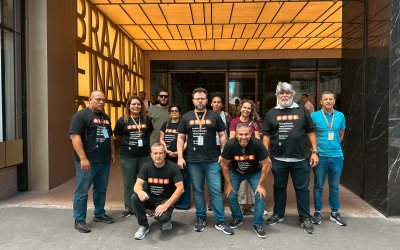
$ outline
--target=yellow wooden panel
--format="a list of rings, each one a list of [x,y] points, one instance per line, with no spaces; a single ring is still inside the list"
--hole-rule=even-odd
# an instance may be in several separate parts
[[[160,50],[169,50],[168,46],[167,45],[164,40],[152,40],[155,46]]]
[[[242,36],[243,30],[244,32],[245,25],[243,24],[238,24],[234,26],[234,30],[232,36],[232,38],[241,38]]]
[[[259,24],[257,28],[257,29],[254,34],[254,38],[260,38],[260,35],[262,31],[263,33],[264,28],[265,30],[266,24]]]
[[[277,14],[273,21],[275,23],[286,23],[291,22],[294,17],[296,16],[306,3],[307,2],[285,2],[282,7]]]
[[[307,38],[292,38],[281,48],[284,49],[296,49],[301,45],[307,40],[309,39]]]
[[[181,40],[166,40],[166,44],[167,43],[169,48],[172,50],[180,50],[178,51],[186,50],[188,49],[186,44],[185,41]]]
[[[130,18],[122,8],[118,5],[97,5],[97,6],[110,20],[116,24],[129,24],[133,21]]]
[[[151,39],[160,39],[160,37],[157,32],[153,27],[154,26],[148,25],[141,25],[141,26],[143,30],[148,36]]]
[[[236,3],[234,6],[232,13],[231,23],[255,23],[262,9],[263,5],[263,3]]]
[[[178,25],[178,28],[181,35],[182,39],[193,39],[191,32],[190,27],[189,25]]]
[[[260,47],[261,43],[265,40],[263,39],[249,39],[245,47],[245,50],[256,50]]]
[[[266,50],[270,50],[275,48],[283,39],[281,38],[266,38],[260,46],[260,49]]]
[[[242,38],[253,38],[254,34],[258,27],[258,25],[256,24],[247,24],[242,35]]]
[[[265,5],[264,9],[263,9],[258,21],[264,23],[270,23],[275,15],[275,14],[283,3],[279,2],[266,2]]]
[[[310,38],[310,39],[306,41],[303,45],[302,45],[297,49],[310,49],[313,45],[317,43],[321,40],[323,39],[319,38]]]
[[[203,4],[190,4],[193,17],[193,20],[194,24],[204,24],[204,11]]]
[[[148,37],[138,25],[122,25],[123,28],[135,39],[148,39]]]
[[[137,24],[150,24],[150,22],[144,13],[141,9],[139,5],[133,4],[124,4],[126,5],[122,5],[122,7],[128,14],[133,21]]]
[[[326,49],[334,49],[341,48],[342,44],[342,38],[340,38],[334,42],[326,47]]]
[[[213,39],[218,39],[222,37],[222,25],[213,25]]]
[[[168,24],[192,24],[192,17],[190,9],[189,4],[163,4],[162,3],[161,8],[164,14]]]
[[[342,20],[342,8],[339,8],[334,14],[328,17],[325,21],[326,22],[340,22],[341,24]]]
[[[283,37],[286,33],[292,26],[294,24],[284,24],[281,28],[275,35],[275,37]]]
[[[281,49],[288,41],[289,40],[291,39],[289,38],[283,38],[281,42],[279,43],[275,49]]]
[[[332,24],[330,23],[322,23],[319,27],[309,34],[310,37],[322,37],[319,34],[323,32],[325,30],[329,28]]]
[[[293,37],[297,35],[306,25],[305,23],[301,23],[299,24],[295,24],[286,32],[285,37]]]
[[[212,15],[211,11],[212,9],[212,5],[210,4],[204,4],[204,20],[205,24],[212,24]]]
[[[186,44],[187,44],[189,50],[196,50],[196,45],[194,40],[186,40]]]
[[[321,15],[325,12],[334,4],[332,0],[328,2],[309,2],[294,20],[294,22],[313,22]]]
[[[316,21],[317,22],[321,22],[325,20],[329,17],[333,15],[333,16],[337,17],[337,15],[339,15],[341,16],[342,3],[343,2],[339,1],[336,3],[329,9],[319,17]],[[354,16],[357,16],[357,13],[354,13]],[[354,8],[355,11],[357,11],[357,8]],[[340,16],[340,20],[341,22],[341,18]]]
[[[214,47],[214,40],[200,40],[202,50],[212,50],[216,49]]]
[[[243,50],[248,40],[249,39],[236,39],[235,45],[234,46],[234,50]]]
[[[143,0],[124,0],[124,3],[143,3]],[[158,1],[160,0],[156,0]]]
[[[93,3],[93,4],[108,3],[109,3],[108,0],[91,0],[89,1]]]
[[[122,3],[122,0],[109,0],[111,4],[112,3]]]
[[[267,24],[266,28],[263,31],[260,36],[260,38],[269,38],[274,36],[280,28],[281,28],[282,24]]]
[[[312,45],[311,49],[322,49],[329,45],[337,40],[337,38],[324,38],[313,46]]]
[[[159,7],[159,5],[155,4],[143,4],[141,6],[148,19],[149,19],[152,24],[166,24],[166,21]]]
[[[213,4],[212,7],[212,23],[215,24],[220,24],[229,23],[231,14],[232,6],[234,4],[230,3],[221,3],[219,4]]]
[[[306,25],[296,36],[297,37],[308,37],[310,34],[311,33],[321,25],[321,23],[310,23]]]
[[[168,27],[172,35],[173,39],[181,39],[181,35],[180,34],[177,26],[175,25],[168,25]]]
[[[170,32],[167,26],[165,25],[155,25],[154,27],[163,39],[172,39],[172,37]]]
[[[193,40],[194,39],[206,39],[206,30],[204,25],[190,25],[190,28]]]
[[[213,25],[206,25],[206,39],[213,39]]]
[[[232,50],[235,43],[235,39],[217,39],[219,40],[215,40],[215,50]]]
[[[6,159],[5,164],[7,166],[11,166],[19,164],[23,162],[23,140],[21,139],[17,139],[19,140],[6,141],[5,150]]]
[[[235,25],[223,25],[223,29],[222,38],[232,38],[232,34],[234,26]]]
[[[320,37],[324,37],[331,36],[331,37],[333,36],[331,35],[339,30],[341,30],[342,24],[340,23],[335,23],[330,26],[326,30],[319,34]]]

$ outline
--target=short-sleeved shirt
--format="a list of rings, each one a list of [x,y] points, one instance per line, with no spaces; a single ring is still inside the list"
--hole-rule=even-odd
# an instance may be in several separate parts
[[[260,131],[260,128],[257,122],[251,121],[246,122],[242,122],[240,119],[240,117],[237,117],[233,119],[230,124],[230,131],[236,131],[236,128],[239,124],[244,123],[249,125],[250,129],[251,136],[255,136],[255,131]]]
[[[120,117],[117,122],[114,130],[114,134],[121,137],[121,143],[120,156],[130,158],[148,156],[150,153],[150,142],[149,135],[153,130],[153,126],[150,118],[146,117],[134,118],[135,122],[131,116],[126,123],[124,120],[124,117]],[[143,146],[139,147],[139,140],[143,140],[142,141]],[[140,124],[140,133],[138,127]]]
[[[248,144],[244,149],[241,145],[236,137],[235,138],[229,139],[225,145],[221,156],[225,159],[230,161],[230,170],[236,172],[240,174],[245,175],[251,174],[261,170],[259,162],[265,160],[269,155],[267,150],[261,141],[256,138],[251,137]]]
[[[207,110],[204,119],[204,123],[200,129],[199,121],[200,120],[201,121],[205,112],[197,112],[199,120],[196,118],[194,111],[190,111],[183,115],[179,124],[178,129],[178,133],[182,133],[188,135],[187,144],[187,149],[184,156],[187,162],[194,162],[198,163],[205,162],[214,162],[218,161],[219,152],[216,146],[216,142],[215,135],[217,132],[221,132],[225,130],[225,125],[222,119],[219,114],[211,110]]]
[[[170,198],[176,189],[175,184],[179,182],[183,181],[183,179],[180,171],[178,165],[170,161],[166,160],[164,166],[158,169],[151,160],[151,162],[146,162],[142,167],[137,177],[143,180],[147,183],[147,193],[155,199],[160,200],[165,200]]]
[[[168,150],[174,152],[178,151],[177,150],[177,142],[178,134],[177,130],[179,123],[180,122],[174,123],[171,122],[171,121],[167,121],[169,122],[166,122],[162,125],[161,130],[164,134],[164,140]]]
[[[291,158],[304,159],[308,158],[307,143],[307,133],[314,132],[315,128],[309,112],[304,106],[300,105],[294,107],[281,109],[279,108],[273,108],[269,110],[264,120],[262,134],[270,136],[270,153],[272,157],[283,158]]]
[[[111,122],[109,116],[103,112],[94,112],[88,108],[84,108],[73,115],[71,121],[69,135],[79,135],[83,143],[83,147],[87,158],[90,162],[107,162],[111,161],[111,147],[110,138],[112,135]],[[80,159],[74,150],[74,156],[76,161],[80,161]]]
[[[325,112],[324,113],[327,120],[326,122],[322,114],[322,109],[311,114],[311,117],[316,127],[317,143],[320,156],[327,157],[343,157],[343,154],[341,146],[340,137],[340,131],[346,129],[345,118],[342,112],[334,110],[331,115]],[[333,132],[333,140],[328,140],[328,135],[330,131]],[[330,129],[327,123],[331,124],[333,116],[334,118],[332,129]]]
[[[147,114],[152,120],[152,125],[153,123],[154,130],[150,138],[150,145],[152,145],[155,143],[160,141],[160,129],[162,125],[166,122],[170,120],[170,116],[168,110],[168,106],[163,107],[159,107],[159,105],[153,105],[148,109]]]

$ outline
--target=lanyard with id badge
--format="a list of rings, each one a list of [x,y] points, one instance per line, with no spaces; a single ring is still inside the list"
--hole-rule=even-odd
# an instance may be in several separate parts
[[[334,139],[334,132],[332,130],[334,122],[334,113],[332,114],[332,118],[331,123],[329,123],[325,115],[325,114],[321,108],[321,110],[322,114],[326,123],[328,126],[330,131],[328,133],[328,141],[333,141]]]
[[[136,127],[138,131],[138,147],[143,147],[143,141],[141,137],[142,133],[141,132],[141,127],[140,116],[138,120],[140,121],[139,122],[138,124],[133,117],[131,117],[136,126]]]
[[[196,118],[199,124],[200,130],[200,132],[205,121],[205,117],[207,112],[207,109],[206,109],[201,119],[199,117],[196,111],[194,111]],[[197,138],[197,145],[200,146],[204,146],[204,136],[200,135]]]

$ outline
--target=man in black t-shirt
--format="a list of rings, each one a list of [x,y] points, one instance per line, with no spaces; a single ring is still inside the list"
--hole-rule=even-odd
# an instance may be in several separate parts
[[[204,192],[204,185],[206,180],[211,200],[212,209],[216,218],[215,228],[229,235],[235,234],[234,232],[225,222],[224,206],[223,202],[221,186],[221,169],[218,163],[219,155],[216,145],[216,134],[219,135],[222,150],[226,141],[225,125],[220,115],[213,111],[206,109],[207,100],[207,91],[203,88],[196,88],[192,94],[195,110],[187,112],[181,119],[178,128],[178,140],[177,144],[178,158],[178,166],[181,168],[187,167],[191,180],[193,191],[193,197],[196,210],[196,216],[197,218],[194,230],[198,232],[203,231],[206,225],[206,214],[207,210]],[[186,138],[187,136],[187,147],[184,160],[183,149]]]
[[[278,99],[278,106],[269,110],[265,118],[262,131],[263,137],[263,143],[270,153],[272,158],[272,171],[274,178],[274,206],[273,215],[267,220],[267,224],[273,225],[284,221],[285,208],[287,195],[286,190],[289,172],[290,173],[296,194],[297,205],[301,226],[306,233],[314,234],[314,228],[310,220],[310,205],[309,184],[310,166],[313,167],[318,164],[318,155],[315,128],[309,112],[304,106],[296,104],[293,100],[295,92],[290,84],[285,82],[279,82],[276,89],[276,95]],[[307,149],[307,136],[311,144],[313,150],[309,161],[309,155]]]
[[[232,213],[232,221],[229,226],[234,229],[243,223],[243,214],[239,205],[237,191],[238,193],[241,182],[247,180],[255,194],[255,203],[254,210],[253,229],[260,238],[266,238],[266,234],[263,228],[264,221],[263,216],[265,207],[266,193],[264,185],[268,171],[270,167],[270,161],[268,157],[268,153],[261,141],[251,136],[250,127],[247,123],[241,123],[236,128],[236,137],[228,140],[222,153],[221,164],[226,183],[225,193]]]
[[[89,99],[89,107],[83,109],[73,115],[70,126],[69,135],[74,149],[74,153],[76,172],[76,187],[74,195],[73,210],[73,214],[75,221],[75,229],[82,233],[87,233],[91,231],[90,226],[86,224],[87,203],[88,191],[92,183],[96,188],[93,189],[94,217],[95,222],[113,223],[114,219],[108,216],[105,212],[106,189],[107,189],[110,170],[110,163],[114,163],[114,146],[110,119],[108,115],[103,112],[104,105],[106,100],[103,92],[96,90],[91,93]]]
[[[146,215],[146,209],[155,210],[154,213],[155,219],[162,224],[162,231],[172,230],[171,216],[174,208],[174,204],[184,192],[183,183],[183,179],[178,166],[173,162],[165,160],[166,152],[165,146],[159,143],[154,143],[151,148],[151,156],[153,161],[145,163],[142,167],[138,175],[134,188],[134,193],[132,196],[132,202],[138,222],[139,228],[134,237],[135,239],[140,240],[144,238],[150,229]],[[144,190],[144,186],[148,187]]]

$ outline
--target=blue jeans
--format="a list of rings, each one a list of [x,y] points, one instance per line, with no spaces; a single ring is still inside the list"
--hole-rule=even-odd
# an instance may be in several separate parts
[[[232,217],[238,219],[243,219],[243,215],[238,201],[238,197],[237,192],[239,191],[240,185],[242,181],[247,180],[251,187],[254,193],[258,185],[261,175],[261,171],[256,172],[248,175],[242,175],[238,173],[233,171],[229,171],[230,180],[234,191],[230,193],[227,200],[232,213]],[[255,201],[254,212],[253,225],[263,225],[264,221],[263,216],[264,211],[266,202],[263,196],[260,200],[260,194],[255,192]]]
[[[290,173],[295,191],[296,195],[297,208],[300,220],[311,217],[310,212],[310,204],[309,183],[310,167],[308,159],[298,162],[286,162],[277,160],[273,158],[272,161],[272,171],[274,178],[274,213],[278,214],[281,217],[283,217],[285,213],[285,209],[286,205],[287,195],[286,191],[287,187],[289,173]]]
[[[106,192],[108,184],[110,169],[110,162],[94,163],[90,162],[90,171],[84,172],[81,168],[80,162],[75,161],[76,171],[76,187],[73,199],[73,215],[76,221],[85,221],[86,219],[87,208],[88,192],[92,183],[93,183],[93,201],[95,209],[94,214],[95,217],[101,216],[105,214],[105,210]]]
[[[205,182],[207,183],[208,191],[210,195],[211,201],[211,206],[213,211],[216,218],[217,223],[225,222],[224,206],[223,202],[221,186],[221,168],[218,162],[212,162],[210,163],[187,163],[187,167],[189,171],[189,175],[192,183],[193,195],[194,202],[196,210],[196,217],[206,218],[206,210],[207,212],[204,190]]]
[[[325,157],[319,156],[319,164],[313,169],[314,173],[314,207],[316,211],[322,211],[322,199],[324,184],[326,176],[328,176],[329,192],[329,205],[332,211],[333,212],[337,212],[340,207],[339,196],[339,187],[341,174],[343,167],[343,157]]]

